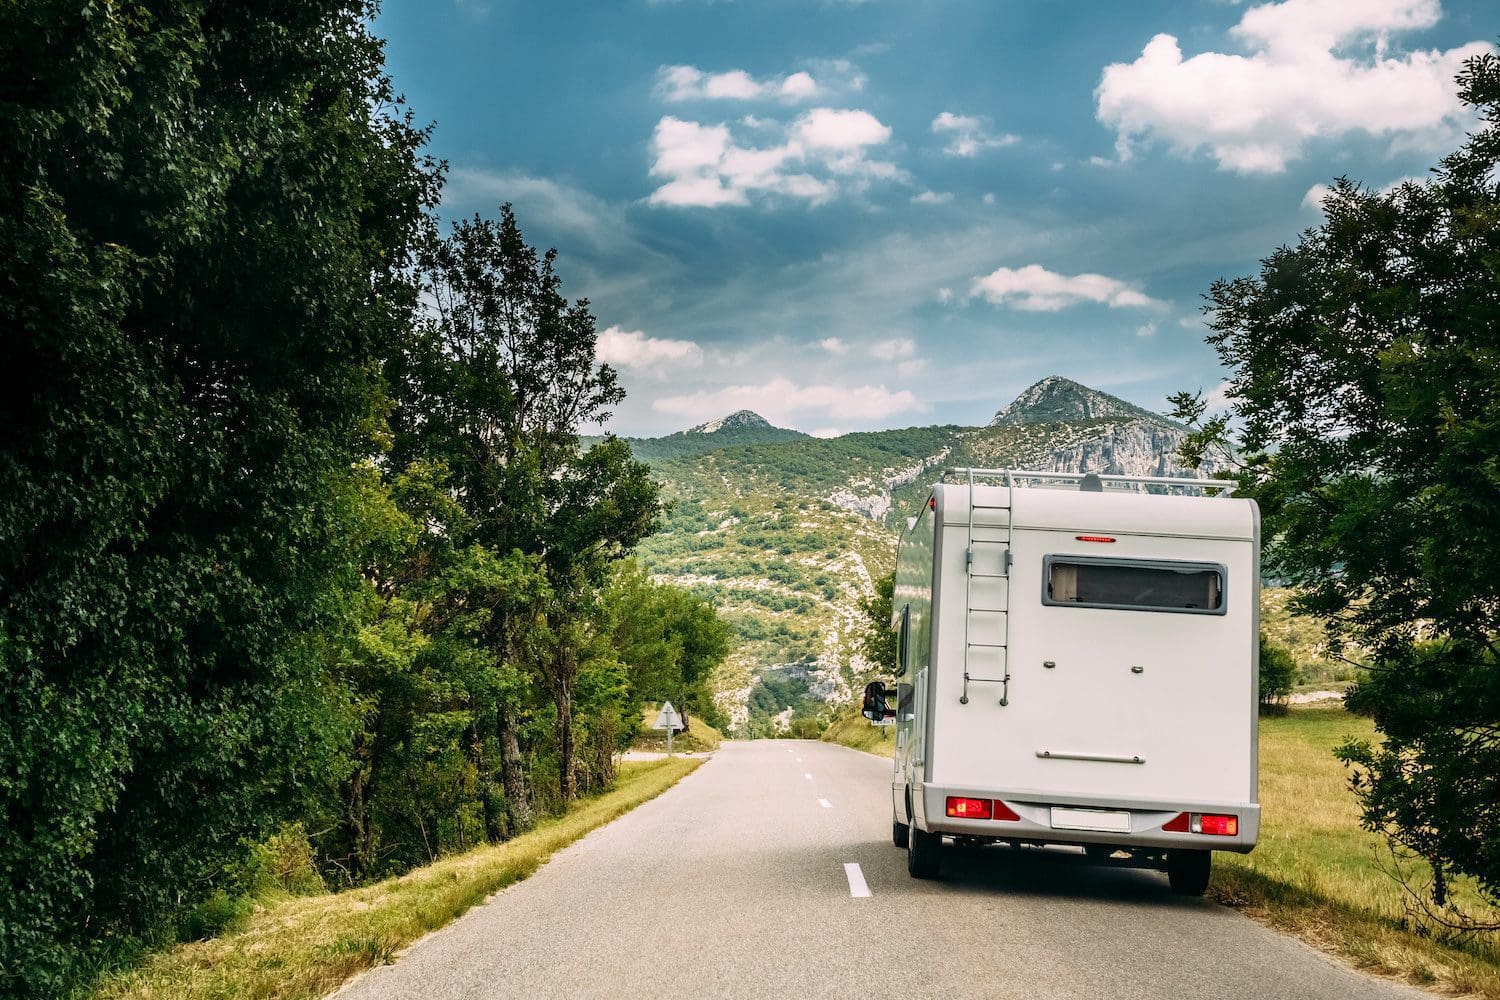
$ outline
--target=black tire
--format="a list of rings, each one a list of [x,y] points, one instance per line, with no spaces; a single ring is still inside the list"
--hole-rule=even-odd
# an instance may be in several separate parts
[[[907,857],[909,874],[916,879],[937,879],[940,875],[942,852],[942,834],[923,831],[913,824],[908,830],[908,846]]]
[[[1204,895],[1210,880],[1212,853],[1206,850],[1179,850],[1169,852],[1167,862],[1167,871],[1171,889],[1175,894],[1196,897]]]
[[[905,849],[908,845],[910,827],[906,824],[901,823],[893,814],[892,825],[892,840],[894,847]]]

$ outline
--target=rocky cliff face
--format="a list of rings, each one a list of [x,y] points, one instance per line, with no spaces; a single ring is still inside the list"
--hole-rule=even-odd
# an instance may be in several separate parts
[[[1185,469],[1177,459],[1177,451],[1185,435],[1182,430],[1149,420],[1135,419],[1112,425],[1099,436],[1052,451],[1050,471],[1085,472],[1120,475],[1157,476],[1206,476],[1214,469],[1195,470]]]
[[[1110,394],[1099,391],[1054,374],[1034,383],[998,412],[990,422],[990,426],[1036,423],[1058,423],[1116,417],[1128,419],[1144,419],[1170,425],[1165,418]]]

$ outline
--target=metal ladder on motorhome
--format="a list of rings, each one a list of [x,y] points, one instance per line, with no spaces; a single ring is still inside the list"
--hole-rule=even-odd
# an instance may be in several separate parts
[[[975,469],[968,471],[968,500],[965,560],[966,591],[965,608],[963,692],[960,699],[961,704],[968,704],[968,687],[970,683],[997,683],[1003,685],[999,705],[1008,706],[1008,690],[1011,677],[1008,654],[1010,589],[1009,574],[1012,561],[1014,484],[1009,472],[1005,473],[1006,498],[1004,504],[975,504]],[[1005,540],[991,539],[975,540],[975,509],[1006,511]],[[975,648],[998,651],[1002,664],[1002,677],[975,677],[970,674],[970,655]],[[974,606],[974,583],[975,579],[983,581],[999,581],[1004,595],[1000,608]],[[975,614],[1001,616],[1001,633],[998,641],[975,641],[971,633]],[[987,567],[987,561],[979,557],[986,548],[992,548],[1003,546],[997,554],[999,572],[976,572],[976,563],[981,570]]]
[[[966,564],[965,639],[962,704],[968,704],[969,683],[997,683],[1002,685],[1001,706],[1007,706],[1011,675],[1009,667],[1010,571],[1013,561],[1013,505],[1016,480],[1049,481],[1085,484],[1091,477],[1099,490],[1111,485],[1143,489],[1148,486],[1182,489],[1219,490],[1221,496],[1231,496],[1237,484],[1231,480],[1161,476],[1139,476],[973,468],[951,468],[948,473],[967,473],[968,501]],[[974,511],[979,510],[1002,510],[1006,511],[1005,540],[975,540],[974,535]],[[1000,677],[977,677],[970,674],[970,652],[975,649],[998,650],[1003,664]],[[1003,581],[1004,599],[1000,608],[975,608],[974,603],[974,583],[975,579]],[[1002,628],[999,642],[975,642],[971,634],[973,615],[1002,614]],[[1005,504],[975,504],[975,477],[1002,478],[1006,489]],[[981,546],[1002,546],[998,573],[974,572]]]

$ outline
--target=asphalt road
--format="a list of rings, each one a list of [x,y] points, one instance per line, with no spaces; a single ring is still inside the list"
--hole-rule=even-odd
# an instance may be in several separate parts
[[[919,882],[906,875],[904,853],[889,843],[889,762],[845,748],[803,740],[728,744],[680,785],[566,849],[538,872],[344,988],[339,1000],[547,997],[944,998],[1194,998],[1328,998],[1419,998],[1427,995],[1349,970],[1300,943],[1215,904],[1170,895],[1164,875],[985,848],[946,857],[942,882]]]

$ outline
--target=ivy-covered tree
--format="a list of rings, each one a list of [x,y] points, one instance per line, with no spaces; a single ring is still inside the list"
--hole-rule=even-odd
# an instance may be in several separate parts
[[[374,3],[350,0],[264,6],[202,0],[141,5],[19,3],[0,9],[0,503],[0,994],[59,995],[88,942],[148,932],[209,888],[231,853],[297,802],[341,738],[326,708],[324,634],[345,620],[354,563],[340,532],[342,479],[366,444],[380,363],[400,340],[414,296],[404,268],[436,180],[418,154],[425,135],[400,114],[369,25]]]
[[[1231,443],[1227,421],[1209,418],[1193,397],[1179,397],[1179,414],[1201,422],[1188,451],[1232,443],[1242,458],[1242,491],[1261,502],[1268,540],[1267,568],[1300,587],[1299,608],[1330,620],[1334,639],[1351,638],[1374,651],[1370,674],[1349,693],[1348,705],[1372,716],[1383,738],[1344,746],[1367,826],[1429,862],[1435,876],[1427,898],[1432,916],[1458,926],[1475,926],[1472,916],[1452,910],[1446,884],[1455,875],[1470,876],[1490,902],[1500,902],[1500,618],[1500,439],[1500,57],[1488,52],[1469,59],[1458,79],[1462,99],[1480,116],[1481,126],[1426,179],[1378,192],[1341,179],[1323,203],[1325,222],[1264,260],[1259,276],[1216,282],[1210,294],[1211,342],[1233,374],[1226,389],[1240,427]]]
[[[580,448],[579,427],[603,422],[624,395],[610,366],[596,363],[597,330],[586,301],[569,302],[562,294],[554,250],[539,255],[524,239],[508,204],[497,221],[478,216],[456,223],[448,237],[430,231],[419,261],[421,284],[431,307],[418,322],[412,346],[390,370],[394,405],[392,466],[400,468],[419,458],[443,463],[468,521],[462,540],[501,554],[517,552],[540,560],[551,594],[542,608],[554,646],[527,656],[528,677],[548,694],[554,714],[560,796],[565,803],[576,795],[573,691],[584,665],[575,642],[566,641],[586,614],[593,591],[603,584],[611,562],[654,529],[659,510],[658,487],[644,465],[634,460],[626,443],[610,435],[587,449]],[[494,724],[501,730],[505,775],[520,774],[513,728],[526,706],[517,702],[499,706]],[[516,614],[492,615],[487,640],[496,651],[515,645]],[[526,792],[507,781],[506,796],[512,808],[519,808]]]

